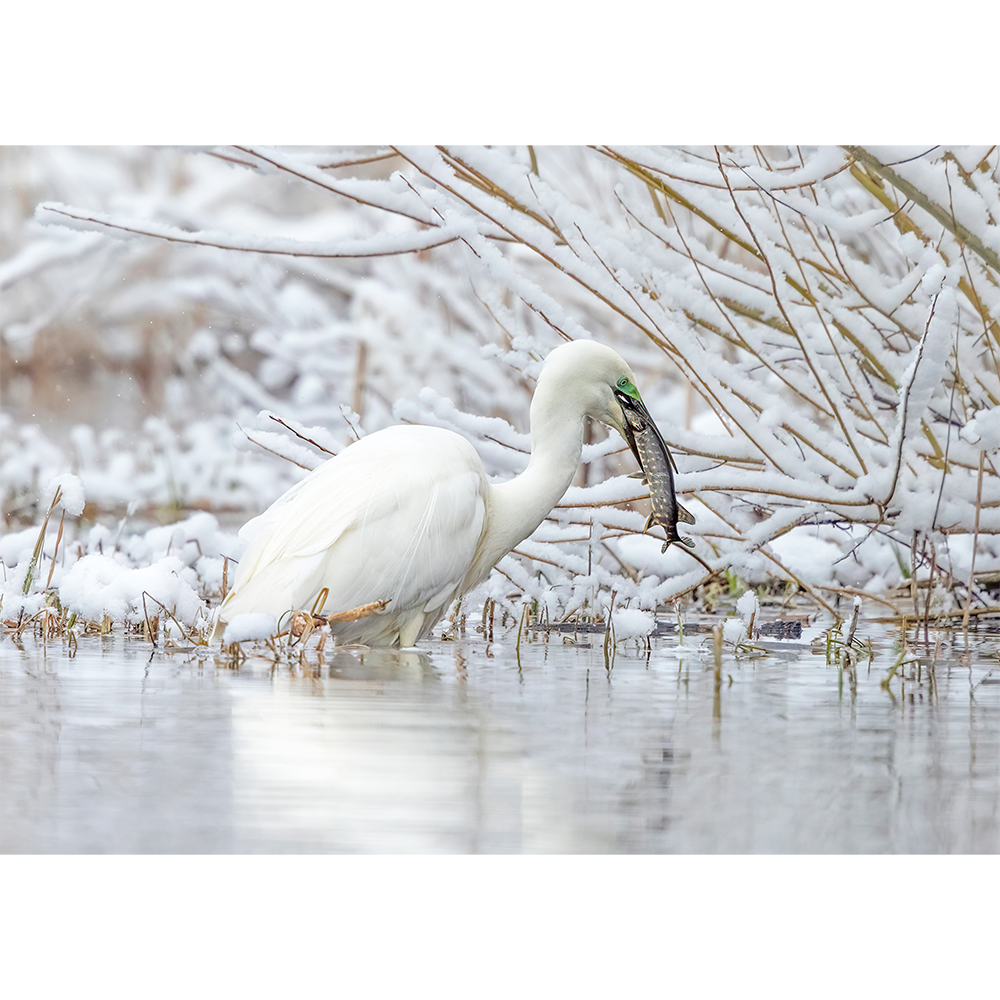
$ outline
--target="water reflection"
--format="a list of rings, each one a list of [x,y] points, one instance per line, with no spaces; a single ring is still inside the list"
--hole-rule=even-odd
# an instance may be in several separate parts
[[[877,658],[841,671],[811,644],[818,630],[755,657],[725,657],[719,673],[699,636],[656,638],[649,649],[622,645],[608,670],[601,637],[525,637],[518,658],[513,639],[488,646],[477,638],[431,644],[421,651],[336,650],[321,661],[286,664],[251,658],[237,670],[160,653],[121,638],[82,640],[77,658],[0,639],[0,848],[8,852],[991,852],[1000,850],[1000,691],[996,636],[981,636],[972,648],[950,648],[951,637],[931,636],[889,680],[895,636],[869,628]]]

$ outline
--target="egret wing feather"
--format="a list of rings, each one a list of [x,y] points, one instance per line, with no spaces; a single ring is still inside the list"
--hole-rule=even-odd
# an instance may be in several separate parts
[[[469,442],[450,431],[424,427],[393,427],[364,438],[318,468],[241,531],[248,544],[221,616],[226,620],[246,609],[267,609],[278,617],[290,608],[309,608],[323,587],[330,592],[322,612],[329,614],[379,600],[391,601],[380,622],[364,619],[338,630],[365,641],[376,630],[391,630],[402,620],[425,614],[428,628],[444,612],[464,580],[483,532],[488,484],[479,456]]]

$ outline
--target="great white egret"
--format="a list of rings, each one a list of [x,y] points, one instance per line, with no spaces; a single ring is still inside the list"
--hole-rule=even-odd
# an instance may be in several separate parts
[[[387,601],[382,611],[330,625],[338,640],[369,645],[412,647],[445,613],[453,602],[483,581],[498,560],[534,531],[568,489],[581,459],[585,416],[598,419],[624,436],[639,460],[618,396],[652,425],[626,362],[612,349],[592,341],[573,341],[551,350],[541,370],[530,406],[531,456],[525,471],[506,483],[490,484],[478,453],[468,440],[449,430],[424,426],[393,426],[361,438],[324,463],[240,529],[247,544],[232,586],[218,613],[215,638],[238,613],[268,612],[277,619],[291,609],[310,610],[323,588],[329,590],[323,615]]]

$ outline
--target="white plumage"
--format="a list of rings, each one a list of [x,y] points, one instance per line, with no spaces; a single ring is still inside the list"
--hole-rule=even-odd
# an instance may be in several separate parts
[[[580,460],[585,416],[593,417],[625,434],[617,390],[638,399],[631,370],[614,350],[592,342],[575,341],[552,350],[540,374],[530,409],[532,453],[526,471],[507,483],[490,485],[475,447],[457,433],[429,426],[394,426],[362,438],[319,467],[242,528],[240,535],[247,543],[231,590],[220,609],[215,635],[220,637],[227,621],[240,613],[267,612],[278,618],[291,609],[310,610],[323,587],[330,591],[322,614],[345,611],[388,599],[385,611],[331,626],[340,641],[411,647],[446,613],[452,602],[483,581],[500,558],[535,530],[569,486]]]

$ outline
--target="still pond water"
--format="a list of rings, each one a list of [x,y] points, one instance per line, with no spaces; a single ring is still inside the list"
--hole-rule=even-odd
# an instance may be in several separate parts
[[[766,656],[724,655],[718,684],[706,633],[658,635],[648,647],[622,642],[608,670],[602,633],[523,637],[518,660],[515,629],[489,644],[479,635],[427,643],[421,652],[328,650],[325,663],[302,667],[251,658],[237,670],[119,636],[83,638],[73,659],[62,642],[0,640],[0,848],[4,853],[307,852],[925,853],[1000,852],[1000,636],[996,631],[933,634],[907,637],[915,659],[884,684],[897,655],[898,629],[862,623],[858,633],[873,640],[875,660],[861,656],[854,675],[827,663],[822,627],[807,627],[797,639],[769,641]]]

